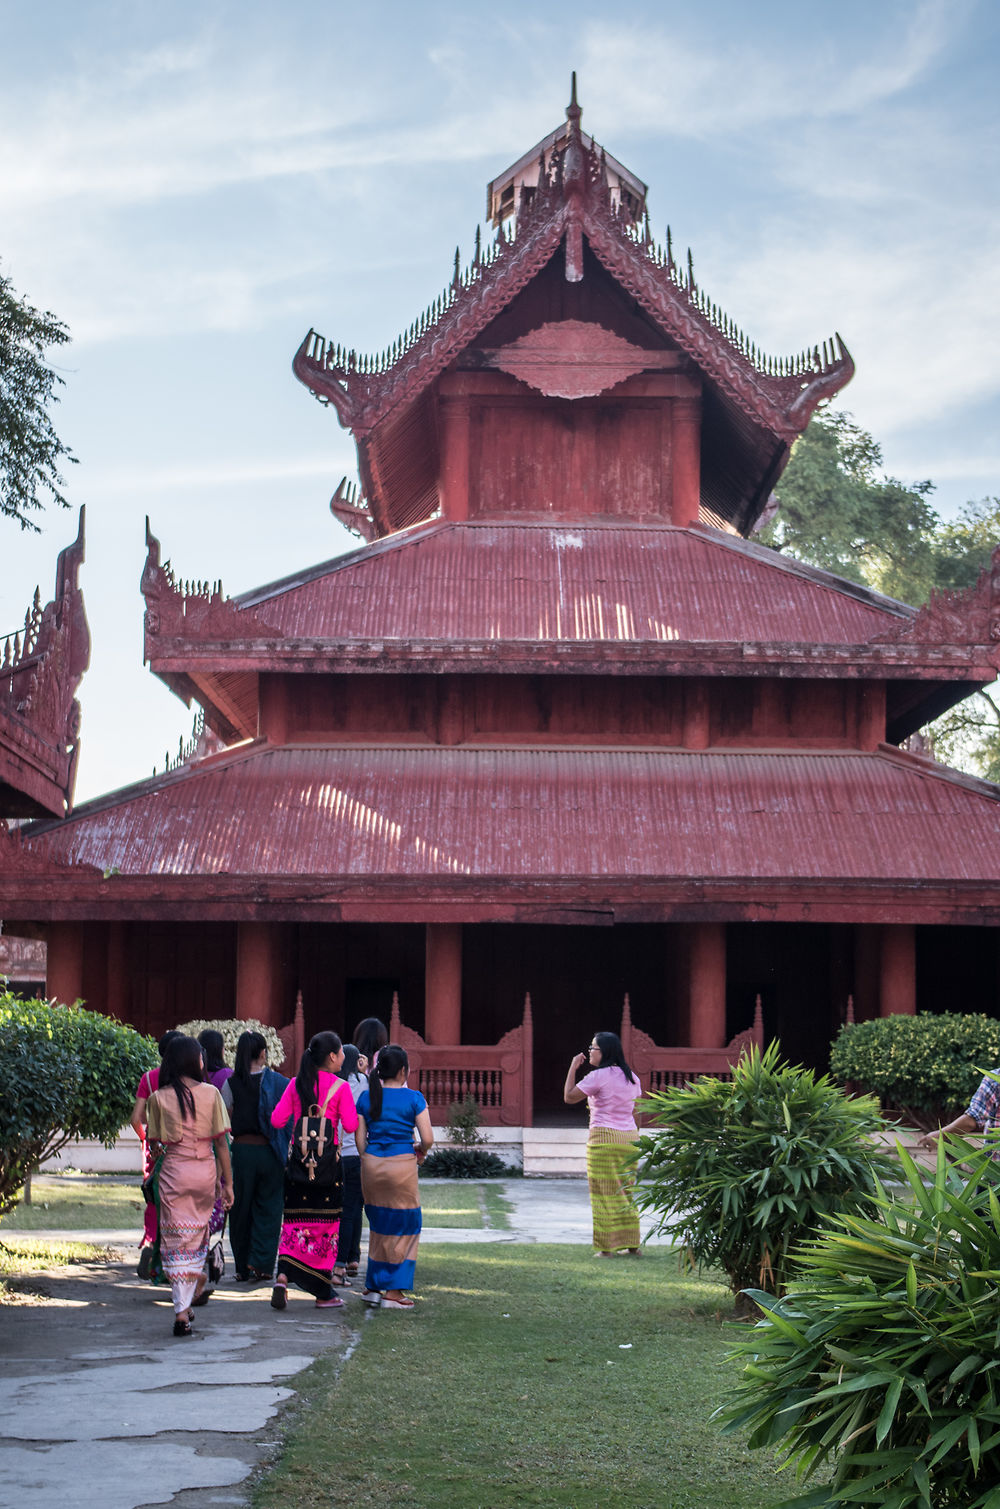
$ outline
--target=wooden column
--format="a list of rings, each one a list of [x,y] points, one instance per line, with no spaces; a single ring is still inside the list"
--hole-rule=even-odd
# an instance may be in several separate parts
[[[697,522],[700,502],[700,448],[701,402],[700,398],[676,398],[672,404],[672,521],[675,525],[686,526]]]
[[[457,396],[447,393],[443,397],[439,412],[441,443],[439,484],[443,515],[450,520],[463,520],[469,518],[470,454],[470,404],[466,395]]]
[[[434,1045],[456,1045],[461,1043],[462,945],[462,928],[460,924],[427,923],[426,928],[425,978],[425,1042]]]
[[[700,923],[692,926],[690,953],[689,1046],[701,1048],[720,1048],[726,1045],[726,940],[724,924]]]
[[[881,929],[876,925],[861,924],[854,926],[854,952],[853,991],[855,1020],[859,1022],[870,1020],[877,1016],[880,988]]]
[[[249,921],[237,924],[236,1012],[237,1019],[253,1019],[275,1027],[285,1026],[288,1005],[281,1000],[280,938],[279,925],[267,922]]]
[[[912,925],[885,925],[881,931],[879,1015],[883,1017],[899,1014],[914,1014],[916,1009],[916,982],[915,933]]]
[[[47,936],[46,996],[69,1006],[83,996],[83,925],[76,922],[60,922],[49,925]]]
[[[711,729],[711,713],[709,689],[706,681],[693,679],[686,682],[684,689],[683,710],[683,739],[684,747],[690,749],[707,749],[710,743]]]
[[[110,1016],[120,1020],[127,1020],[129,1015],[129,987],[126,924],[119,921],[113,921],[108,924],[106,960],[107,978],[105,1009]]]
[[[886,683],[865,681],[857,686],[857,744],[861,750],[875,750],[886,737]]]

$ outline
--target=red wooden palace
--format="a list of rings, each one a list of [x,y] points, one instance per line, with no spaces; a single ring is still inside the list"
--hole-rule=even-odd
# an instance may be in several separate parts
[[[788,360],[762,356],[648,230],[645,186],[583,133],[575,97],[563,125],[488,189],[493,238],[387,353],[362,357],[310,332],[293,360],[296,375],[356,438],[361,489],[339,488],[331,508],[364,541],[357,550],[231,600],[215,587],[182,588],[150,532],[143,581],[146,657],[154,673],[203,715],[225,748],[5,839],[0,867],[0,916],[48,938],[50,992],[124,1015],[152,1033],[189,1016],[248,1015],[285,1025],[301,991],[305,1031],[346,1028],[399,1000],[395,1030],[409,1042],[427,1083],[474,1086],[495,1123],[555,1115],[566,1062],[595,1029],[620,1024],[646,1071],[718,1066],[761,1002],[764,1029],[793,1057],[821,1063],[852,996],[858,1017],[926,1008],[995,1009],[1000,959],[1000,790],[900,749],[919,726],[996,676],[1000,654],[1000,555],[975,588],[917,610],[776,554],[748,539],[810,414],[849,380],[854,365],[839,338]]]

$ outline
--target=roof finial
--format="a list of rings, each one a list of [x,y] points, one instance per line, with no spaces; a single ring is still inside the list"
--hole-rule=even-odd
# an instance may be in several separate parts
[[[582,110],[577,101],[577,93],[576,74],[574,70],[571,75],[571,100],[566,110],[567,119],[570,123],[571,133],[579,128],[579,121],[582,114]]]

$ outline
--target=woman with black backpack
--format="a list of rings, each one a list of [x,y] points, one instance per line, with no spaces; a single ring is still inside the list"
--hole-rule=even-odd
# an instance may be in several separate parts
[[[356,1131],[359,1117],[347,1082],[337,1077],[344,1055],[340,1037],[331,1031],[314,1035],[303,1055],[296,1079],[288,1084],[270,1118],[276,1128],[292,1127],[284,1185],[284,1212],[271,1305],[278,1310],[286,1308],[289,1279],[314,1296],[317,1308],[341,1308],[344,1301],[333,1293],[332,1276],[337,1248],[342,1195],[338,1125],[345,1131]]]

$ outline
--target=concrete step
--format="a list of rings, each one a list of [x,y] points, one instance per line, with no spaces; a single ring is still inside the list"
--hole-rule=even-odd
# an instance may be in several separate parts
[[[560,1128],[535,1127],[523,1129],[523,1170],[526,1177],[559,1176],[578,1176],[586,1174],[586,1157],[587,1127]]]

